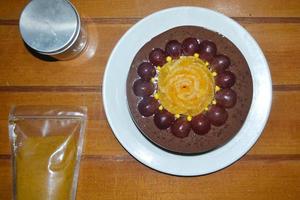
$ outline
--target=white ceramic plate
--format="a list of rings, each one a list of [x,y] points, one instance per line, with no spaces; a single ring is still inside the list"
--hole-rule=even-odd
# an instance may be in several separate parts
[[[159,171],[170,174],[184,176],[191,176],[207,174],[221,169],[231,164],[243,156],[255,143],[261,134],[269,116],[272,96],[272,85],[271,78],[267,62],[262,51],[251,35],[240,25],[228,17],[217,12],[208,9],[195,7],[176,7],[157,12],[146,17],[130,28],[119,41],[113,50],[108,61],[104,75],[103,86],[103,98],[105,111],[110,125],[116,137],[126,150],[139,161],[148,166]],[[128,72],[135,55],[142,46],[155,36],[169,29],[183,25],[189,25],[205,27],[210,30],[218,32],[230,39],[239,49],[246,59],[250,68],[253,80],[253,99],[248,116],[243,126],[236,136],[223,146],[215,150],[205,154],[192,156],[176,155],[165,151],[152,144],[141,134],[133,122],[131,118],[127,104],[126,89],[126,81]]]

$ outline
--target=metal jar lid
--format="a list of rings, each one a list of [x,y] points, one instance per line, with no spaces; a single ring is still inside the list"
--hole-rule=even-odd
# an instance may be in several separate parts
[[[57,54],[64,51],[72,45],[76,40],[79,34],[80,30],[80,19],[78,14],[76,10],[70,2],[66,0],[32,0],[24,9],[21,15],[19,25],[21,34],[23,39],[28,46],[37,51],[41,53],[49,55],[53,54]]]

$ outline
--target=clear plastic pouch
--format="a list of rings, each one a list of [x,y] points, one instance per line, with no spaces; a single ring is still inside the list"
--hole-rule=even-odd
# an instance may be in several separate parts
[[[82,151],[86,121],[86,108],[82,107],[64,107],[60,106],[56,107],[42,106],[20,106],[14,108],[9,115],[9,135],[12,149],[13,169],[13,196],[15,200],[74,200],[76,197],[76,192],[79,170],[80,159]]]

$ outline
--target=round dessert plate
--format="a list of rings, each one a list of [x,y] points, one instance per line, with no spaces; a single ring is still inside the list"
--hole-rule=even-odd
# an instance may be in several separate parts
[[[133,156],[142,163],[154,169],[165,173],[182,176],[193,176],[207,174],[221,169],[233,163],[243,156],[255,143],[261,134],[268,118],[271,106],[272,96],[272,85],[271,78],[267,62],[261,49],[251,35],[241,26],[230,18],[220,13],[208,9],[196,7],[176,7],[157,12],[146,17],[130,28],[119,41],[113,50],[108,61],[104,75],[103,86],[103,99],[106,115],[109,123],[116,137],[124,148]],[[244,124],[236,136],[223,146],[207,153],[196,155],[183,155],[173,154],[162,149],[153,144],[143,136],[137,128],[132,120],[128,106],[126,94],[126,82],[129,69],[136,54],[143,45],[159,34],[164,32],[172,28],[185,25],[198,26],[220,33],[233,42],[240,50],[248,63],[251,73],[253,81],[253,97],[251,106],[248,115]]]

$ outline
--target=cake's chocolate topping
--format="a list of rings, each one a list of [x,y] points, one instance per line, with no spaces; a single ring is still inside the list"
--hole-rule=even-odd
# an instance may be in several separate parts
[[[221,73],[216,77],[216,85],[217,85],[223,88],[228,88],[232,87],[235,83],[236,78],[234,74],[230,71],[225,71]]]
[[[191,129],[191,125],[189,121],[188,122],[186,118],[178,118],[171,127],[171,130],[172,134],[176,136],[176,137],[183,138],[187,137],[189,134]]]
[[[212,70],[218,72],[216,73],[220,73],[226,70],[230,65],[230,60],[227,56],[223,55],[216,55],[213,60],[210,66]]]
[[[207,116],[211,123],[212,124],[215,126],[220,126],[224,124],[228,118],[228,115],[227,111],[223,108],[219,106],[211,106],[211,107],[207,113]]]
[[[148,62],[144,62],[139,65],[137,73],[138,73],[138,74],[143,80],[148,81],[156,75],[156,71],[154,66],[150,63]]]
[[[222,89],[216,93],[215,98],[217,102],[217,104],[225,108],[231,108],[235,105],[237,100],[237,96],[236,92],[231,89]]]
[[[145,81],[141,79],[139,79],[135,81],[133,85],[133,90],[136,96],[140,96],[143,97],[152,95],[154,91],[154,85],[150,82]]]
[[[149,55],[149,59],[152,64],[156,66],[163,66],[166,62],[166,57],[165,53],[162,49],[158,48],[156,48],[152,50]]]
[[[168,56],[170,56],[174,59],[179,58],[181,56],[182,52],[182,47],[180,43],[176,40],[173,40],[169,41],[166,45],[165,50]]]
[[[182,46],[184,55],[189,56],[195,55],[193,54],[199,52],[199,44],[196,38],[187,38],[182,42]]]
[[[192,129],[196,134],[201,135],[208,133],[208,132],[211,128],[210,122],[204,114],[201,114],[196,116],[192,119],[191,123]]]
[[[217,50],[217,48],[214,42],[206,40],[202,40],[204,41],[201,41],[199,48],[200,46],[200,58],[206,61],[211,61],[216,54]]]

